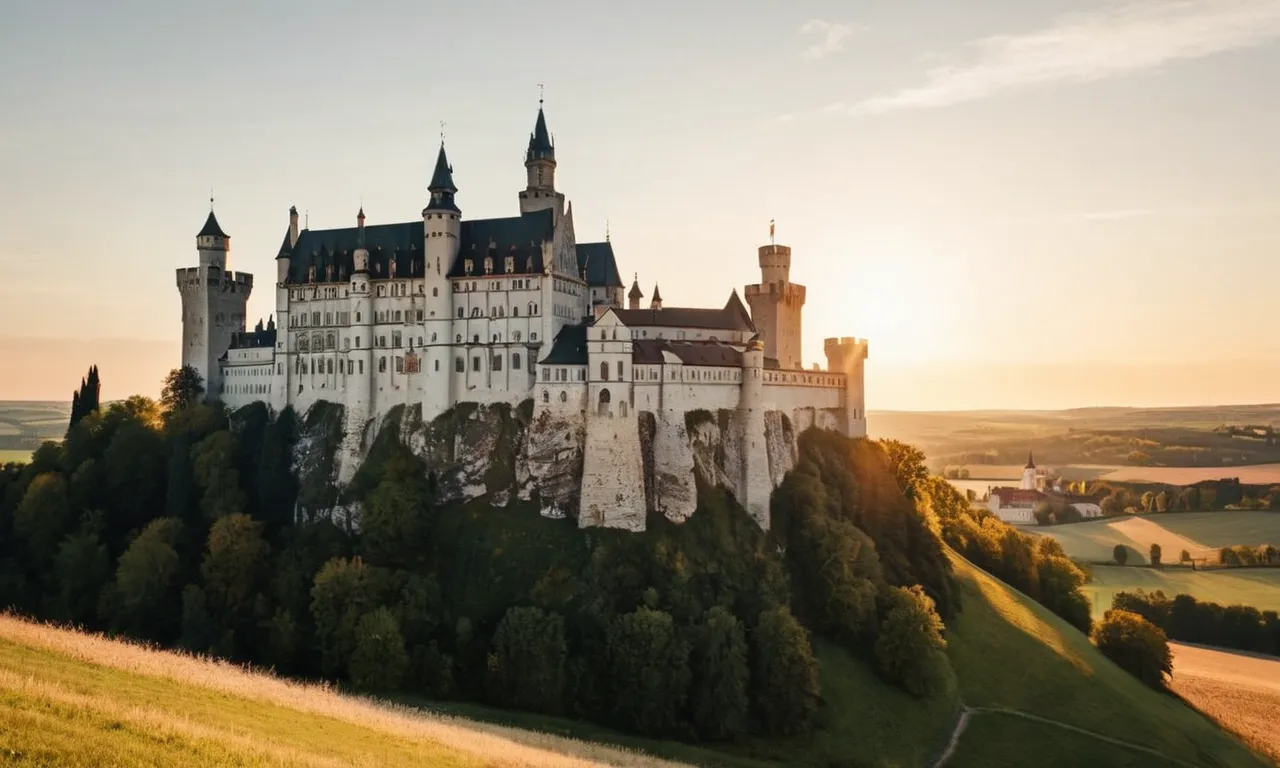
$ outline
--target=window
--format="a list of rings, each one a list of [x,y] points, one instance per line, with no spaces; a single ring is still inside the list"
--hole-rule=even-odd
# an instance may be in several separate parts
[[[455,337],[455,343],[461,343],[462,341],[462,335],[458,333]]]
[[[357,363],[358,373],[362,375],[364,374],[363,367],[363,360],[358,360]]]
[[[477,333],[478,334],[473,334],[473,343],[478,344],[479,342],[479,334]]]
[[[513,353],[512,358],[512,370],[521,370],[521,355],[518,353]]]
[[[459,356],[455,358],[455,372],[461,373],[465,371],[465,363],[463,357]]]
[[[603,381],[609,381],[609,368],[607,362],[600,362],[600,379]]]
[[[347,364],[347,374],[350,375],[354,373],[354,361],[348,359]]]
[[[437,334],[433,332],[431,335],[431,342],[434,343],[437,341]]]
[[[327,361],[327,374],[334,374],[334,361],[331,359]]]
[[[627,415],[627,404],[625,400],[621,400],[619,404],[619,416],[625,418]]]
[[[399,349],[402,345],[402,335],[400,331],[396,331],[392,333],[392,346]]]
[[[623,361],[617,361],[617,377],[620,381],[624,380],[624,365]]]
[[[395,372],[400,373],[404,373],[404,360],[403,356],[395,356]]]
[[[361,340],[359,336],[358,335],[355,339],[355,347],[360,349],[361,345]]]
[[[440,369],[440,362],[438,359],[434,361],[434,371],[438,372]]]
[[[542,393],[542,399],[544,403],[549,403],[550,398],[548,391],[544,389]]]
[[[320,320],[321,314],[317,311],[312,313],[311,318],[311,325],[316,326],[320,325]]]
[[[394,314],[394,322],[403,322],[403,314],[401,310],[396,310]]]
[[[416,318],[418,322],[424,321],[425,317],[425,310],[420,309],[416,311]]]
[[[355,314],[355,319],[358,324],[361,320],[361,314],[358,310]]]
[[[602,389],[599,396],[598,405],[598,416],[611,416],[609,407],[610,401],[610,394],[608,389]]]
[[[518,330],[513,332],[512,336],[513,342],[520,342],[522,333]]]
[[[465,316],[465,312],[463,308],[459,307],[457,310],[457,314],[458,318],[464,318]]]
[[[473,307],[471,315],[473,318],[481,316],[481,311],[479,307]]]
[[[519,307],[517,306],[513,306],[512,309],[512,317],[519,317]]]
[[[537,336],[537,332],[531,332],[530,335],[530,339],[532,342],[536,342],[538,337]]]
[[[433,287],[432,296],[434,297],[438,297],[438,287]]]
[[[502,358],[501,354],[493,354],[491,361],[491,370],[499,373],[502,369]]]
[[[378,371],[380,372],[386,372],[386,356],[379,356]]]
[[[479,372],[481,369],[481,358],[478,356],[473,356],[472,361],[472,370],[475,372]]]
[[[379,285],[377,289],[377,296],[381,297],[385,295],[385,285]]]

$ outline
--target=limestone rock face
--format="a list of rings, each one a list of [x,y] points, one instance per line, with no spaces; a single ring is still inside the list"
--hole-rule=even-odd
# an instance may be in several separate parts
[[[763,529],[769,527],[768,497],[795,465],[798,435],[809,427],[839,429],[841,414],[838,410],[800,408],[790,412],[731,409],[686,412],[673,410],[644,411],[619,419],[589,419],[580,408],[536,407],[528,400],[515,408],[506,404],[460,404],[427,423],[416,406],[394,408],[381,419],[353,427],[345,421],[343,407],[320,402],[308,413],[294,455],[294,468],[302,487],[298,504],[303,511],[318,512],[358,529],[359,501],[339,503],[341,489],[357,477],[364,463],[378,460],[380,441],[395,440],[408,447],[428,467],[441,502],[466,501],[483,497],[496,506],[506,506],[513,498],[537,502],[541,515],[553,518],[574,517],[580,526],[644,530],[649,513],[681,524],[696,512],[698,483],[723,487],[738,499]]]

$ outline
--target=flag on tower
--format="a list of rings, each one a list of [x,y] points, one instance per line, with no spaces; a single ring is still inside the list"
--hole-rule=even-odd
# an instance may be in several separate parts
[[[770,221],[770,227],[769,231],[771,242],[773,241],[775,232],[775,222],[772,218]]]

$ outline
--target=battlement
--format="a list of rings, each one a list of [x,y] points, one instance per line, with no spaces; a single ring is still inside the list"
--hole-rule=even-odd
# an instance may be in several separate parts
[[[769,282],[771,283],[745,285],[743,294],[750,299],[771,297],[776,301],[797,301],[803,305],[806,298],[806,287],[795,283]]]

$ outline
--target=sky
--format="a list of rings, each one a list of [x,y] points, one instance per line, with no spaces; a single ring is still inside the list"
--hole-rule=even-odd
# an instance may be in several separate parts
[[[197,264],[194,239],[214,198],[219,221],[231,237],[230,267],[259,277],[249,314],[264,318],[273,311],[274,256],[294,204],[314,228],[351,226],[362,203],[371,224],[418,218],[443,127],[464,217],[511,216],[524,181],[522,161],[542,85],[558,158],[557,186],[572,199],[578,242],[611,238],[625,277],[637,273],[647,294],[656,280],[668,306],[721,306],[732,288],[759,281],[756,253],[774,219],[778,242],[793,246],[792,280],[809,286],[804,318],[804,361],[821,363],[824,336],[868,338],[867,399],[869,409],[1053,408],[1098,405],[1198,405],[1280,401],[1280,323],[1273,298],[1280,275],[1280,0],[1052,0],[739,2],[305,2],[59,2],[7,0],[0,43],[0,399],[65,399],[91,363],[99,364],[107,398],[158,393],[160,377],[180,362],[180,306],[173,270]]]

